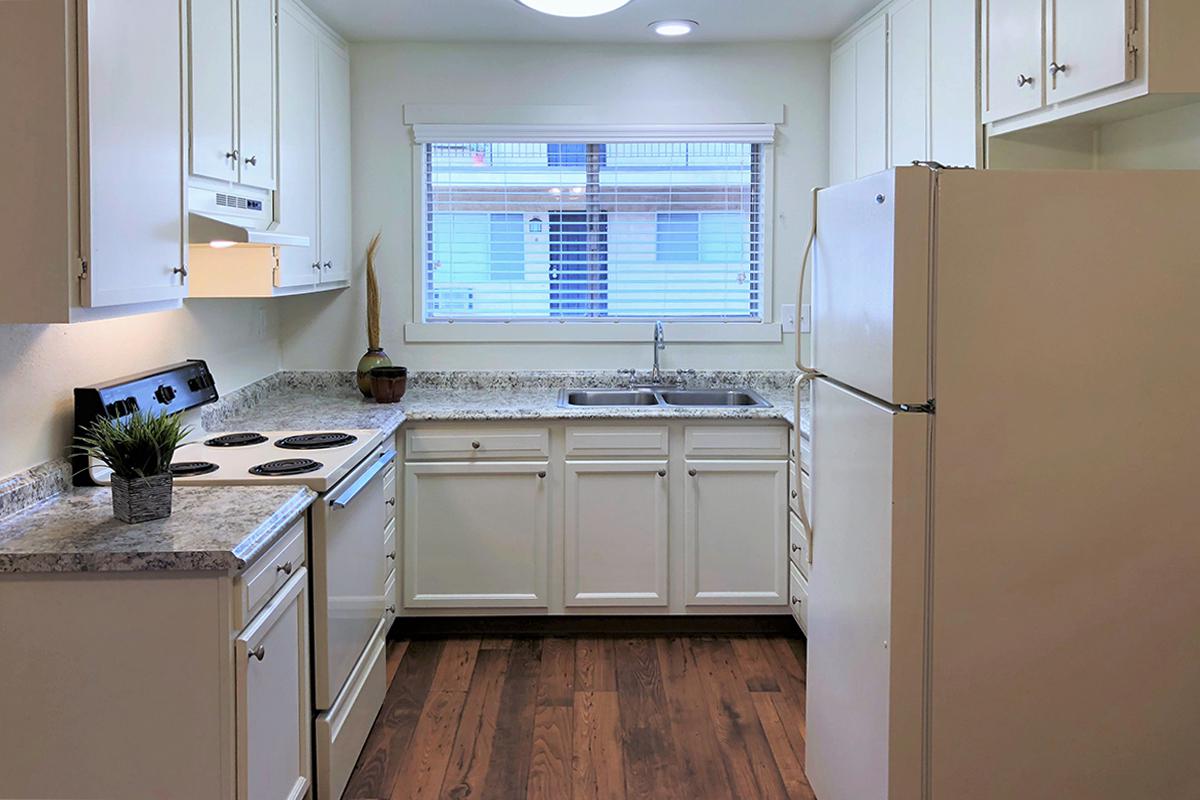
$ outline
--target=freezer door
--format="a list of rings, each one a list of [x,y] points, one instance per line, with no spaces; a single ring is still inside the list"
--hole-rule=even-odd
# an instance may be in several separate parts
[[[905,413],[820,379],[813,386],[813,530],[808,626],[807,773],[818,798],[829,800],[919,800],[921,787],[926,528],[927,464],[930,418],[923,414]]]
[[[929,331],[931,198],[934,173],[925,168],[908,167],[891,170],[818,192],[817,227],[813,267],[813,366],[823,373],[890,404],[923,404],[931,398],[930,378]]]

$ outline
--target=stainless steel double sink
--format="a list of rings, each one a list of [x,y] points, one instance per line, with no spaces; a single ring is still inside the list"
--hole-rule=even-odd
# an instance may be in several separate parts
[[[718,389],[694,389],[667,387],[635,387],[631,388],[565,388],[560,391],[559,407],[658,407],[721,407],[768,408],[772,405],[750,388]]]

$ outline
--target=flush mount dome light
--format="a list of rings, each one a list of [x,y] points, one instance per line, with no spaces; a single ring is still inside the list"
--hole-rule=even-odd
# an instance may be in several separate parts
[[[632,0],[516,0],[522,5],[539,12],[555,16],[577,18],[595,16],[611,12],[628,4]]]
[[[693,20],[673,19],[653,22],[648,27],[652,29],[656,34],[667,37],[675,37],[687,35],[693,31],[700,24]]]

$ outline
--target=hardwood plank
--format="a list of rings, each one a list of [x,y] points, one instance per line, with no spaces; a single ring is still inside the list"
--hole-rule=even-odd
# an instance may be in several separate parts
[[[573,705],[539,705],[535,711],[533,735],[527,793],[528,800],[561,800],[572,797],[572,725]]]
[[[619,699],[615,691],[596,692],[590,691],[577,691],[574,696],[573,719],[572,795],[575,800],[623,800],[626,796],[620,726]]]
[[[396,672],[409,644],[409,640],[393,640],[388,643],[386,662],[387,685],[390,686]]]
[[[409,644],[398,666],[380,712],[363,748],[343,796],[343,800],[360,800],[390,797],[397,773],[408,749],[427,697],[442,650],[442,641],[414,641]]]
[[[756,713],[750,693],[738,675],[736,658],[727,640],[697,640],[688,643],[703,677],[709,713],[721,746],[730,783],[738,797],[769,798],[786,798],[786,791]]]
[[[465,700],[465,691],[431,691],[426,701],[404,760],[395,780],[391,800],[418,800],[437,796],[446,773]]]
[[[763,649],[774,665],[776,674],[780,676],[781,689],[789,688],[801,697],[806,696],[807,667],[806,662],[806,647],[803,641],[790,637],[770,637],[762,640]]]
[[[485,779],[486,794],[490,797],[505,798],[517,798],[525,796],[527,791],[532,743],[536,687],[540,671],[542,643],[540,639],[522,639],[514,641],[513,646],[508,652],[507,672],[501,696],[494,739],[492,757]]]
[[[543,641],[541,671],[538,684],[537,699],[538,706],[571,706],[573,702],[575,675],[575,656],[576,646],[573,640],[565,638],[551,638]]]
[[[741,675],[743,676],[748,689],[752,692],[780,692],[780,687],[775,675],[775,667],[769,660],[764,648],[764,640],[759,637],[731,637],[730,642],[736,657]]]
[[[763,729],[788,796],[792,800],[815,800],[815,795],[807,779],[802,761],[794,751],[785,725],[778,711],[776,703],[782,699],[778,693],[757,692],[752,694],[752,700],[755,706],[759,721]]]
[[[441,796],[448,798],[478,798],[484,794],[485,779],[490,767],[503,687],[509,656],[508,649],[489,649],[480,651],[465,702],[442,787]]]
[[[444,650],[431,687],[431,692],[446,691],[456,691],[465,692],[469,687],[480,645],[480,639],[450,639],[445,642]]]
[[[715,800],[735,800],[724,769],[720,747],[707,712],[705,694],[699,671],[686,653],[683,640],[677,637],[657,639],[656,643],[667,704],[666,708],[674,738],[678,746],[682,776],[691,796]]]
[[[631,797],[686,797],[680,772],[678,754],[665,711],[667,703],[663,687],[656,646],[651,638],[616,640],[615,650],[627,795]]]
[[[575,691],[617,691],[616,679],[615,660],[612,638],[581,638],[576,640],[575,662],[576,666],[575,682]]]
[[[511,648],[513,640],[509,638],[483,637],[481,639],[480,650],[491,650],[496,649],[507,650]]]

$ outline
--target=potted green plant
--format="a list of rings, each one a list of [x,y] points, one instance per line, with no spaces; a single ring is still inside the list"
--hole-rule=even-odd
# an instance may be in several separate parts
[[[112,469],[111,481],[113,512],[116,518],[127,523],[139,523],[170,516],[173,484],[170,466],[176,447],[192,430],[184,426],[177,414],[155,414],[139,410],[120,418],[101,417],[77,437],[77,449]]]

